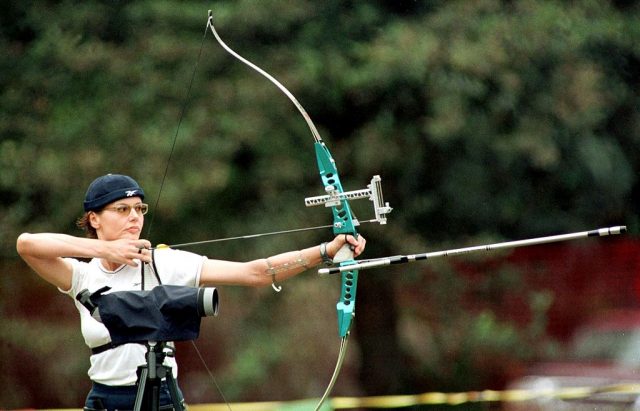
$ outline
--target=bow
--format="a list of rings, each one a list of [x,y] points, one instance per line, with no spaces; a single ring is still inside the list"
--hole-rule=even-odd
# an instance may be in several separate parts
[[[383,200],[379,176],[374,176],[366,189],[348,192],[344,191],[339,176],[335,161],[308,114],[292,93],[270,74],[232,50],[220,37],[213,26],[213,15],[209,10],[207,26],[211,31],[220,45],[230,54],[265,77],[281,90],[291,100],[305,120],[314,139],[315,154],[320,175],[326,194],[305,199],[306,206],[324,205],[332,210],[334,235],[351,235],[357,238],[358,234],[356,228],[360,223],[351,211],[349,200],[363,198],[368,198],[373,202],[375,217],[372,221],[376,221],[381,224],[386,224],[386,215],[391,211],[391,207]],[[350,269],[342,272],[340,297],[337,304],[338,332],[341,340],[338,358],[332,377],[316,408],[317,411],[329,395],[337,379],[345,356],[348,339],[355,314],[355,309],[358,269]],[[336,255],[333,260],[341,266],[350,265],[355,263],[353,251],[347,243]]]

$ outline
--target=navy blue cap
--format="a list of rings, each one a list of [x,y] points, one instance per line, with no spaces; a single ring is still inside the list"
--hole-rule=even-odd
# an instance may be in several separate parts
[[[117,174],[108,174],[95,179],[89,186],[85,197],[84,206],[84,211],[91,211],[99,210],[110,203],[123,198],[134,197],[139,197],[144,200],[144,192],[135,180],[128,176]]]

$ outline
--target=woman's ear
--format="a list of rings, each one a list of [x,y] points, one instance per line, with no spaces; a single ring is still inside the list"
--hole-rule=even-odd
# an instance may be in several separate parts
[[[93,228],[97,230],[100,226],[100,218],[98,214],[94,212],[90,212],[89,215],[89,223]]]

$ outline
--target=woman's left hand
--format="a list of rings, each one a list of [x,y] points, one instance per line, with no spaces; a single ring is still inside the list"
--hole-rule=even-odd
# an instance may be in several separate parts
[[[339,234],[329,243],[327,245],[327,255],[333,259],[338,252],[343,246],[343,245],[348,243],[352,247],[354,255],[354,258],[361,254],[364,250],[366,246],[366,239],[360,234],[357,238],[351,235],[347,234]]]

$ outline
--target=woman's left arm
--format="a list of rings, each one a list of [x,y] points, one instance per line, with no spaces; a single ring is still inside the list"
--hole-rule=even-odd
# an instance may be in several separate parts
[[[258,259],[247,262],[237,262],[208,259],[204,262],[200,278],[200,286],[236,285],[258,287],[271,285],[285,280],[320,264],[323,260],[321,252],[321,245],[308,248],[279,254],[266,258]],[[326,244],[326,255],[332,259],[345,243],[349,243],[353,247],[354,257],[359,255],[365,250],[366,240],[361,234],[356,238],[350,235],[338,235],[330,242]]]

